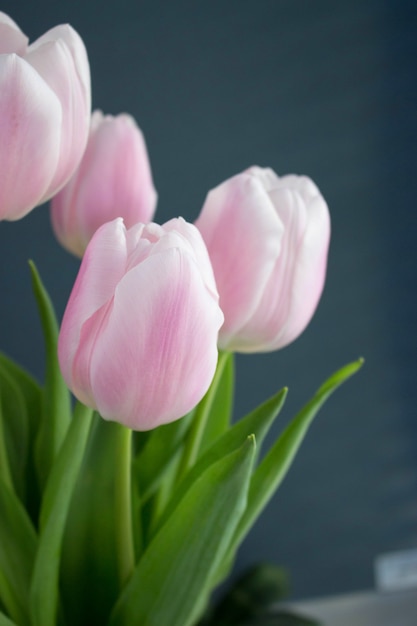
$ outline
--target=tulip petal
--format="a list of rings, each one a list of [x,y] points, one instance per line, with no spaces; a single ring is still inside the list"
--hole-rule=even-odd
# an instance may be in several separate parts
[[[0,129],[2,141],[0,172],[0,219],[18,219],[30,211],[42,198],[54,174],[59,153],[60,139],[59,129],[61,125],[62,110],[58,98],[32,67],[24,60],[14,54],[0,56]]]
[[[63,375],[69,387],[72,388],[73,372],[73,362],[79,346],[82,328],[87,321],[105,305],[111,301],[117,284],[124,274],[127,262],[126,233],[123,220],[119,219],[104,225],[98,230],[90,243],[85,255],[65,312],[62,322],[58,348],[60,364]],[[80,349],[84,348],[83,344]]]
[[[282,347],[281,342],[287,334],[286,324],[292,322],[291,317],[293,306],[293,299],[295,291],[294,278],[297,268],[299,253],[306,227],[307,219],[306,208],[299,194],[284,188],[279,188],[270,192],[270,196],[275,206],[284,228],[284,234],[282,238],[279,260],[275,265],[266,285],[263,294],[253,315],[239,331],[241,336],[236,341],[241,351],[260,351],[277,349],[276,342]],[[236,345],[232,342],[232,349]]]
[[[61,103],[63,113],[62,124],[62,133],[59,159],[57,169],[43,200],[47,200],[61,188],[73,174],[84,152],[88,136],[90,109],[90,104],[86,88],[79,79],[77,70],[71,50],[64,39],[51,37],[52,30],[29,47],[25,58],[40,74],[57,95]],[[69,32],[76,33],[69,27],[57,27],[56,35]]]
[[[216,338],[223,317],[219,308],[206,289],[197,264],[189,254],[177,248],[152,255],[125,275],[117,287],[111,312],[102,327],[92,355],[90,376],[93,393],[99,411],[104,418],[117,420],[134,429],[146,430],[181,417],[197,404],[206,391],[213,377],[217,360]]]
[[[227,348],[231,337],[251,318],[264,291],[265,285],[280,254],[283,226],[261,182],[253,175],[245,173],[232,178],[209,193],[196,225],[202,234],[209,252],[220,297],[220,305],[227,313],[221,332],[221,347]],[[256,221],[256,235],[254,238],[254,221]],[[254,215],[254,205],[257,210]]]
[[[28,43],[28,39],[13,20],[6,14],[0,11],[0,54],[11,53],[15,53],[22,57],[26,50]]]
[[[157,196],[153,185],[146,145],[142,133],[129,115],[120,115],[114,118],[104,118],[100,126],[92,133],[79,174],[78,192],[73,201],[76,221],[82,226],[86,242],[102,223],[114,219],[117,206],[128,229],[138,222],[139,217],[141,222],[148,222],[152,219],[156,204]]]
[[[174,218],[164,224],[164,231],[169,232],[174,231],[182,235],[184,243],[189,245],[199,265],[204,281],[214,297],[218,298],[218,294],[213,269],[208,252],[198,228],[181,217]]]

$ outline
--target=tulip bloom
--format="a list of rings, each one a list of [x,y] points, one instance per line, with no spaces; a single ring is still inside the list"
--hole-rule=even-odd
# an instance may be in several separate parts
[[[99,226],[118,217],[123,217],[126,227],[129,228],[139,222],[151,222],[155,209],[157,196],[154,186],[145,142],[142,133],[131,116],[124,114],[114,117],[109,115],[104,116],[101,111],[96,111],[92,114],[90,133],[85,153],[78,169],[67,185],[51,201],[51,217],[55,233],[62,246],[81,258],[88,243]]]
[[[84,151],[88,135],[91,101],[89,66],[85,47],[79,35],[68,25],[58,26],[50,30],[29,46],[27,38],[11,18],[0,11],[0,219],[17,220],[27,214],[33,207],[46,201],[64,185],[76,169]]]
[[[218,331],[223,321],[211,266],[205,246],[197,229],[180,218],[172,220],[162,226],[137,224],[128,231],[120,218],[101,226],[91,240],[82,261],[79,273],[65,312],[60,333],[58,350],[61,369],[68,386],[82,402],[98,410],[105,419],[117,421],[136,430],[148,430],[181,417],[196,405],[208,389],[216,368]]]
[[[270,169],[252,168],[228,180],[209,192],[201,213],[196,223],[206,243],[212,263],[225,321],[220,333],[219,346],[230,351],[247,352],[271,351],[283,347],[292,341],[303,331],[315,311],[324,285],[330,232],[330,220],[327,205],[316,186],[309,178],[292,175],[279,177]]]

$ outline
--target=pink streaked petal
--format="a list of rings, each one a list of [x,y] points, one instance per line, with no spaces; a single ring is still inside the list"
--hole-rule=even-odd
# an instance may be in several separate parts
[[[277,183],[274,188],[287,188],[298,192],[306,205],[308,205],[318,196],[320,196],[320,192],[316,185],[309,177],[290,174],[281,177],[277,177]]]
[[[327,259],[330,237],[330,218],[326,203],[320,195],[309,205],[308,216],[308,223],[303,241],[299,251],[297,265],[294,277],[293,290],[291,296],[291,308],[289,312],[285,332],[281,337],[275,339],[275,343],[279,342],[279,346],[285,346],[296,338],[305,328],[311,319],[316,309],[324,287],[327,264]]]
[[[60,134],[62,110],[58,98],[46,83],[28,63],[16,55],[0,55],[0,127],[3,161],[0,165],[0,218],[13,220],[21,218],[39,203],[55,172],[60,144]]]
[[[270,168],[262,168],[258,166],[252,166],[246,170],[246,173],[251,175],[257,178],[268,192],[275,188],[279,182],[280,179],[274,171]]]
[[[164,224],[163,227],[166,232],[170,232],[174,230],[182,235],[184,239],[192,249],[207,287],[211,291],[212,295],[218,298],[218,294],[213,269],[206,246],[200,232],[196,226],[187,222],[181,217],[172,219]]]
[[[87,320],[112,299],[114,292],[126,269],[127,257],[125,228],[122,220],[118,219],[102,226],[95,234],[86,250],[81,266],[63,317],[59,341],[60,364],[65,380],[72,380],[72,365],[79,345],[81,328]]]
[[[28,39],[13,20],[6,14],[0,11],[0,54],[11,53],[15,53],[22,57],[26,50],[28,43]]]
[[[158,255],[153,255],[126,275],[117,288],[113,308],[107,324],[96,346],[91,363],[91,381],[98,408],[103,417],[117,420],[134,429],[146,430],[178,418],[192,408],[203,396],[213,377],[217,360],[216,339],[222,316],[216,304],[208,294],[195,263],[178,249],[170,249]],[[140,407],[139,415],[136,407]]]
[[[286,325],[290,321],[293,304],[292,299],[292,292],[294,284],[294,277],[297,270],[299,253],[307,225],[307,211],[300,195],[288,189],[282,188],[270,192],[270,196],[284,227],[284,235],[282,239],[280,254],[266,285],[263,294],[253,315],[245,326],[240,329],[239,350],[253,352],[276,349],[275,342],[272,346],[273,339],[278,342],[277,331],[282,336],[286,336]]]
[[[202,235],[208,249],[213,268],[220,299],[220,306],[226,312],[225,321],[220,334],[220,345],[225,348],[230,337],[250,319],[264,290],[264,286],[272,271],[280,252],[283,227],[269,198],[262,184],[256,177],[244,173],[229,180],[210,192],[196,224]]]
[[[63,113],[62,124],[62,133],[60,151],[60,156],[55,174],[43,199],[47,199],[59,190],[67,181],[74,172],[79,163],[85,148],[88,136],[90,113],[83,89],[78,77],[73,57],[69,48],[63,40],[51,40],[45,39],[41,45],[39,39],[37,44],[30,46],[26,55],[26,59],[39,73],[57,95],[61,103]]]
[[[112,306],[112,299],[104,305],[89,318],[85,322],[82,327],[77,348],[69,375],[69,378],[64,377],[69,387],[74,391],[77,398],[82,402],[88,406],[95,409],[97,408],[91,387],[90,376],[91,358],[101,331],[105,323]],[[64,374],[68,375],[67,367]]]
[[[29,50],[33,51],[48,42],[52,42],[60,40],[66,45],[73,59],[75,68],[81,87],[82,92],[85,102],[85,106],[90,112],[91,106],[91,85],[90,70],[87,53],[85,46],[82,39],[76,31],[69,24],[63,24],[52,28],[36,40],[29,46]]]
[[[152,219],[156,205],[157,195],[153,185],[149,161],[143,135],[130,116],[121,115],[114,118],[108,116],[103,118],[92,134],[78,173],[79,185],[75,206],[78,220],[83,223],[85,231],[91,235],[103,223],[122,215],[127,229],[139,222],[148,222]]]

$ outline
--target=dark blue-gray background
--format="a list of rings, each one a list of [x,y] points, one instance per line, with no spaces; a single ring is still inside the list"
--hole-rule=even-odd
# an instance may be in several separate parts
[[[94,107],[112,113],[127,111],[134,115],[146,135],[159,201],[156,219],[161,222],[180,214],[192,221],[197,217],[208,189],[252,164],[273,167],[280,175],[291,172],[310,175],[320,187],[330,206],[333,230],[326,287],[316,315],[305,333],[292,345],[277,353],[237,358],[237,417],[285,384],[290,386],[288,405],[275,430],[275,434],[331,371],[362,354],[367,366],[329,401],[313,426],[288,477],[240,551],[237,568],[267,559],[290,568],[296,598],[373,587],[373,559],[382,552],[417,546],[416,301],[417,93],[416,78],[417,38],[415,3],[374,0],[336,1],[266,0],[83,2],[72,0],[3,0],[1,9],[9,13],[32,40],[57,23],[70,22],[84,38],[91,63]],[[30,287],[27,258],[34,258],[61,316],[79,264],[59,247],[51,232],[47,207],[40,207],[19,223],[0,223],[0,347],[41,378],[43,367],[42,339]]]

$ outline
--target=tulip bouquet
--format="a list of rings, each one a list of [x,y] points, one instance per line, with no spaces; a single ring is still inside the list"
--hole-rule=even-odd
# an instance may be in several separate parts
[[[263,455],[261,446],[286,397],[285,388],[241,419],[232,422],[233,354],[270,351],[285,347],[303,331],[315,311],[324,285],[330,229],[328,207],[316,186],[308,177],[278,176],[271,170],[253,167],[212,189],[194,225],[178,217],[162,225],[152,222],[157,198],[142,133],[130,115],[104,116],[100,111],[92,114],[88,60],[83,41],[69,25],[54,28],[31,44],[10,17],[0,13],[0,121],[1,127],[0,218],[15,221],[50,198],[53,229],[63,246],[81,258],[81,265],[60,327],[35,265],[31,263],[33,285],[45,338],[46,370],[43,385],[5,355],[0,355],[0,626],[38,626],[107,624],[111,626],[171,626],[310,623],[283,613],[270,616],[264,603],[252,602],[272,581],[242,583],[246,605],[242,611],[241,600],[210,606],[211,593],[230,573],[237,549],[283,479],[317,411],[332,392],[361,366],[360,359],[330,377]]]

